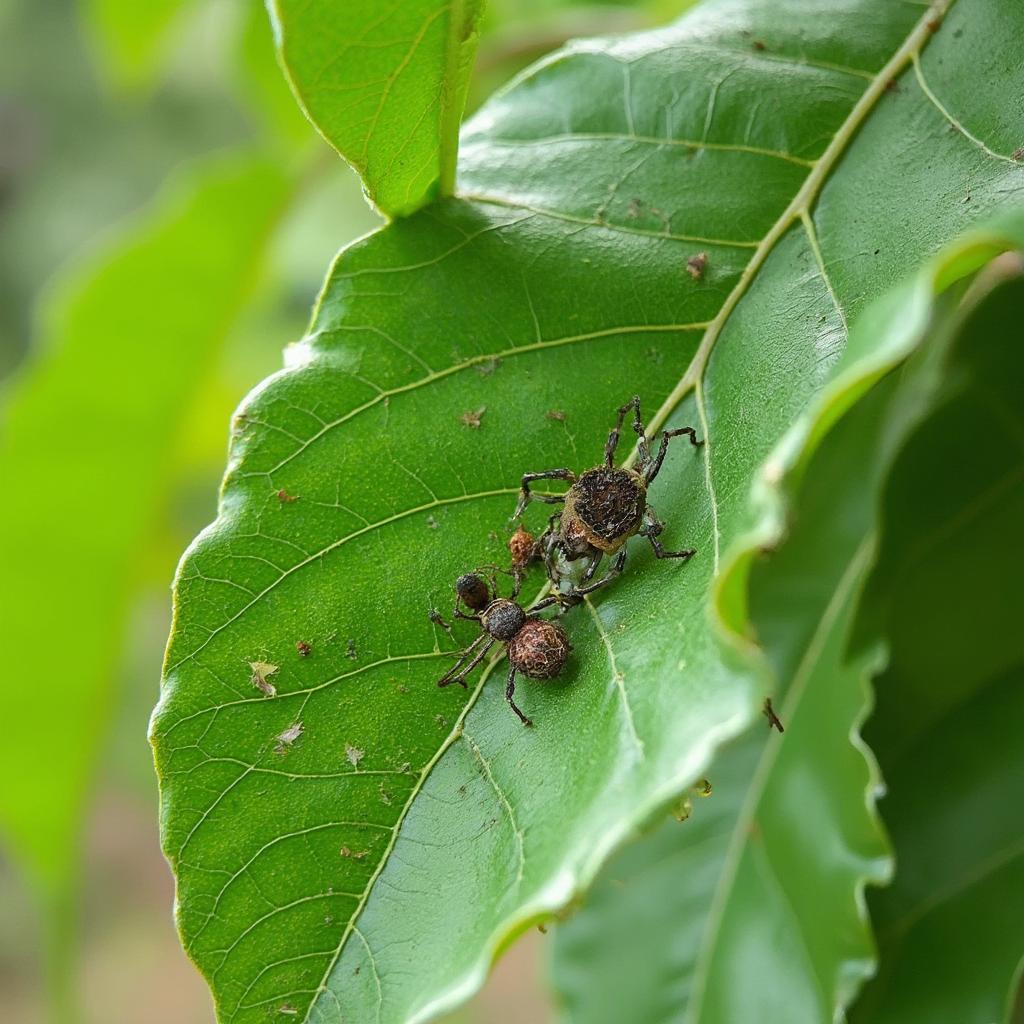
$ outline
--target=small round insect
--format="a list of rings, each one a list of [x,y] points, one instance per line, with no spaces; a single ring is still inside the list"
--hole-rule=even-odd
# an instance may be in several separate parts
[[[662,431],[657,453],[653,455],[641,418],[639,397],[635,396],[618,410],[618,419],[605,444],[603,464],[577,475],[566,468],[524,474],[514,518],[520,517],[531,500],[565,506],[551,517],[548,526],[537,543],[549,577],[557,591],[566,576],[558,564],[558,555],[568,562],[588,558],[589,563],[579,586],[574,584],[561,599],[563,603],[576,604],[585,595],[605,585],[622,572],[625,564],[627,540],[636,533],[648,539],[657,558],[675,558],[687,560],[695,554],[694,549],[666,551],[657,539],[665,527],[647,500],[647,490],[660,471],[672,436],[688,435],[692,447],[703,445],[692,426]],[[634,411],[633,428],[638,436],[638,459],[635,469],[614,467],[614,457],[625,418],[630,409]],[[531,482],[542,479],[562,479],[572,484],[564,495],[534,494],[530,488]],[[616,553],[617,557],[608,573],[596,583],[590,583],[602,558]]]
[[[437,683],[441,688],[456,683],[466,687],[466,677],[483,659],[495,642],[505,643],[509,664],[505,698],[513,710],[526,727],[533,723],[514,702],[516,674],[521,673],[531,679],[546,680],[556,677],[561,671],[572,648],[565,631],[556,623],[528,614],[515,599],[518,595],[518,580],[515,584],[512,598],[499,598],[493,578],[489,584],[481,570],[459,576],[455,584],[456,594],[455,617],[476,621],[482,628],[482,633],[462,653],[458,661]],[[534,610],[555,604],[557,598],[551,595],[534,605]],[[464,603],[472,612],[466,615],[459,607]]]

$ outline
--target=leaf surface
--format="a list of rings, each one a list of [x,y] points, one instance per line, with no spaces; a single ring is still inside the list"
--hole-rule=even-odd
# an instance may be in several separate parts
[[[783,547],[751,575],[752,621],[781,682],[784,737],[766,740],[757,732],[723,751],[710,770],[714,791],[685,824],[671,822],[624,852],[604,870],[585,909],[558,932],[554,970],[569,1020],[591,1024],[629,1018],[647,1024],[664,1021],[828,1021],[849,1005],[859,983],[873,972],[874,949],[863,913],[862,887],[887,877],[887,849],[872,812],[879,777],[865,761],[857,731],[870,706],[866,681],[881,664],[880,634],[872,632],[850,656],[851,629],[877,541],[883,487],[889,491],[885,537],[866,607],[886,602],[884,579],[904,578],[921,553],[951,539],[946,535],[987,497],[1010,498],[999,514],[1011,523],[1017,498],[1007,488],[1020,478],[1019,447],[1002,412],[975,416],[980,395],[1001,410],[1019,378],[1019,366],[999,366],[999,387],[981,388],[955,408],[935,386],[935,364],[964,391],[962,366],[944,366],[952,333],[958,346],[977,350],[974,324],[962,331],[946,297],[927,290],[948,288],[986,256],[1024,242],[1024,225],[1019,219],[1003,234],[959,244],[924,276],[925,289],[902,288],[857,325],[835,383],[769,462],[766,482],[797,490],[784,504],[789,525]],[[986,726],[981,708],[967,711],[958,744],[948,744],[952,723],[927,743],[909,746],[902,773],[890,778],[900,871],[896,885],[871,901],[887,908],[915,893],[925,908],[942,893],[925,889],[928,874],[972,879],[971,864],[1014,870],[1020,831],[989,794],[1000,791],[1011,807],[1020,781],[1006,732]],[[964,568],[932,567],[926,587],[910,586],[893,644],[896,663],[905,644],[945,664],[949,684],[937,686],[937,665],[915,666],[902,678],[886,679],[872,732],[898,736],[901,747],[947,690],[964,688],[977,631],[956,660],[939,637],[952,631],[938,609],[952,609],[958,595],[977,595],[977,619],[1002,634],[1013,607],[992,618],[982,591],[1002,595],[1016,568],[996,534],[988,532],[959,558]],[[971,961],[970,940],[927,933],[882,1020],[984,1020],[986,1015],[966,1016],[962,993],[980,990],[1000,1007],[1020,949],[1004,925],[1014,914],[1011,907],[978,925],[994,953],[968,987],[952,972],[954,963]],[[962,456],[982,445],[978,480],[950,479],[950,436],[959,436]],[[930,350],[897,378],[890,368],[926,340]],[[960,843],[939,840],[957,818],[973,821]],[[844,414],[851,396],[882,373],[889,374]],[[994,645],[1013,667],[1019,644],[1004,640]],[[1018,358],[1003,336],[992,335],[990,347]],[[924,967],[946,941],[945,966]],[[978,435],[955,430],[963,422],[980,423]],[[625,920],[650,922],[638,935]],[[1003,710],[1014,690],[1001,686]],[[890,973],[883,944],[882,977]],[[902,863],[906,847],[916,862]],[[963,757],[947,757],[959,744]],[[985,351],[969,354],[984,364]]]
[[[332,269],[307,336],[237,416],[219,517],[184,558],[176,586],[176,616],[153,733],[163,790],[164,844],[179,877],[179,920],[186,948],[210,980],[222,1021],[261,1021],[268,1009],[312,1021],[429,1019],[474,991],[496,952],[528,924],[561,909],[589,884],[611,849],[701,772],[715,746],[751,722],[764,691],[760,670],[707,614],[707,595],[726,554],[753,524],[749,493],[758,466],[826,379],[845,342],[845,318],[953,233],[1024,186],[1024,168],[983,151],[951,125],[915,83],[914,55],[941,91],[965,61],[1014,61],[960,44],[955,12],[937,33],[916,7],[848,2],[833,20],[808,22],[799,4],[711,3],[670,28],[613,42],[577,43],[522,78],[465,128],[458,198],[436,203],[344,251]],[[536,728],[524,731],[484,673],[468,694],[435,688],[452,648],[426,616],[448,602],[456,574],[505,556],[506,524],[523,471],[596,463],[615,408],[636,391],[656,426],[693,424],[708,441],[698,453],[674,446],[650,499],[667,524],[665,545],[699,548],[687,566],[656,561],[634,540],[627,577],[566,619],[576,651],[561,681],[518,691]],[[1016,127],[988,121],[977,90],[961,99],[1004,152]],[[972,5],[1001,28],[988,40],[1010,38],[1020,16],[999,5]],[[253,687],[251,662],[274,665],[272,697]],[[927,178],[895,172],[927,150],[934,159]],[[972,203],[934,204],[935,189],[956,195],[970,179]],[[708,265],[696,280],[685,265],[703,251]],[[728,629],[740,633],[742,610],[727,609]],[[928,210],[908,227],[896,213]],[[889,196],[876,183],[899,178]]]
[[[386,215],[407,215],[438,194],[450,194],[454,180],[458,133],[477,44],[477,28],[484,0],[389,0],[385,3],[355,0],[340,5],[332,0],[272,0],[270,7],[283,63],[299,102],[315,126],[361,176],[369,199]]]

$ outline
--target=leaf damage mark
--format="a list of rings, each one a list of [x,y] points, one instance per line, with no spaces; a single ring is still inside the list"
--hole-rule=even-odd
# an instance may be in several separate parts
[[[486,412],[486,406],[481,406],[480,409],[465,411],[459,419],[462,424],[471,429],[480,429],[482,418]]]
[[[278,672],[279,666],[263,661],[258,660],[248,663],[251,670],[251,684],[267,697],[274,697],[277,693],[276,687],[268,678]]]
[[[277,742],[274,748],[274,753],[280,755],[287,753],[290,748],[303,734],[304,728],[302,722],[297,722],[288,727],[275,737]]]

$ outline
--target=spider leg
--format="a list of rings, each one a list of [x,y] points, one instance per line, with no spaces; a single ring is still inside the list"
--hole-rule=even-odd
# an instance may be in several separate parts
[[[634,427],[641,439],[640,446],[641,461],[645,461],[647,457],[646,439],[640,419],[640,401],[639,396],[634,396],[630,401],[618,409],[616,425],[610,433],[605,448],[605,463],[608,468],[612,468],[614,461],[614,456],[619,440],[621,430],[627,414],[630,409],[635,409]]]
[[[515,689],[516,668],[510,667],[505,693],[505,697],[510,706],[525,726],[532,726],[531,720],[525,716],[521,710],[515,703],[513,697]]]
[[[658,537],[664,529],[664,525],[649,505],[644,514],[643,524],[638,532],[642,536],[647,537],[657,558],[678,558],[687,560],[695,554],[695,549],[684,549],[677,551],[666,551],[659,542]]]
[[[582,578],[582,583],[586,584],[592,579],[598,566],[601,562],[605,553],[598,548],[596,556],[591,559],[588,567]]]
[[[660,441],[660,446],[657,454],[653,461],[643,470],[644,479],[646,484],[650,484],[658,474],[666,455],[670,438],[685,434],[688,435],[692,446],[699,447],[705,443],[697,439],[694,428],[690,427],[662,431]]]
[[[445,687],[453,683],[457,683],[467,688],[465,678],[481,661],[495,641],[488,634],[482,633],[480,637],[473,641],[462,654],[459,659],[437,683],[438,687]],[[475,654],[465,667],[460,668],[467,658]],[[474,650],[483,642],[483,646],[478,651]]]
[[[610,569],[601,579],[594,583],[571,590],[568,597],[577,600],[607,585],[623,572],[626,559],[626,547],[623,546]]]
[[[512,519],[520,517],[530,500],[537,500],[547,504],[557,504],[564,501],[564,495],[542,495],[532,493],[529,486],[531,482],[543,479],[561,479],[572,483],[576,483],[576,475],[566,467],[542,472],[524,474],[521,479],[520,496]]]

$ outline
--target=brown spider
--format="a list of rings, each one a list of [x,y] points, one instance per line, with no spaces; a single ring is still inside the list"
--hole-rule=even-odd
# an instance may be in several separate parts
[[[657,454],[652,454],[641,418],[639,396],[634,396],[632,400],[619,408],[616,426],[611,431],[604,449],[604,464],[577,475],[566,468],[524,474],[514,518],[521,516],[531,499],[550,504],[564,503],[563,509],[551,516],[548,526],[537,542],[537,550],[542,554],[548,576],[564,604],[576,604],[584,596],[605,585],[621,573],[625,565],[627,540],[636,533],[648,539],[657,558],[675,558],[687,560],[695,554],[695,549],[665,551],[658,539],[665,526],[647,502],[647,488],[661,469],[671,437],[686,434],[694,447],[702,446],[692,426],[662,431]],[[613,464],[621,430],[629,409],[634,411],[633,428],[638,436],[638,460],[635,469],[617,468]],[[568,563],[587,557],[589,563],[579,585],[573,584],[567,593],[559,589],[566,576],[556,558],[560,554]],[[529,483],[541,479],[563,479],[572,484],[564,495],[534,494]],[[615,562],[603,578],[594,583],[590,582],[604,555],[617,553]]]
[[[525,726],[533,724],[514,702],[515,678],[519,672],[531,679],[544,680],[553,678],[559,674],[572,648],[564,630],[556,623],[528,614],[516,600],[519,589],[519,577],[515,575],[512,598],[502,598],[497,595],[497,588],[493,575],[489,583],[480,569],[458,577],[455,585],[456,595],[454,617],[476,621],[482,628],[482,632],[462,653],[455,665],[437,682],[441,688],[456,682],[466,688],[466,677],[482,660],[495,642],[505,643],[510,666],[505,691],[505,699]],[[550,595],[536,604],[531,611],[550,606],[559,599]],[[466,615],[459,606],[463,603],[472,611]],[[447,628],[439,617],[431,617]]]

